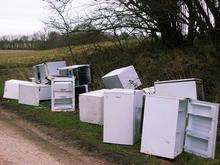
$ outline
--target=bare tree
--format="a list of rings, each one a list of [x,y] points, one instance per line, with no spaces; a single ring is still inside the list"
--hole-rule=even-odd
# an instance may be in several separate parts
[[[202,39],[207,39],[212,41],[212,43],[219,43],[220,39],[220,0],[151,0],[113,0],[109,1],[105,0],[95,0],[100,4],[106,4],[104,5],[100,5],[100,8],[95,12],[96,14],[89,20],[92,20],[93,24],[103,30],[107,30],[108,31],[112,30],[114,34],[119,31],[128,30],[132,33],[137,32],[141,32],[146,35],[155,38],[161,38],[162,42],[166,45],[172,47],[180,46],[186,43],[193,45],[193,42],[196,36]]]
[[[49,18],[45,23],[48,27],[59,32],[64,36],[66,44],[71,55],[73,58],[73,51],[71,45],[71,41],[70,36],[73,30],[73,28],[76,22],[73,19],[70,14],[72,2],[74,0],[42,0],[45,1],[47,3],[52,15]]]

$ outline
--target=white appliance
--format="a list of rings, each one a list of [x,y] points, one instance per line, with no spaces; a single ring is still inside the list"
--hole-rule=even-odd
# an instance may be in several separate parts
[[[11,80],[5,81],[5,85],[4,90],[3,98],[11,99],[15,99],[18,100],[19,98],[19,85],[22,84],[33,84],[33,82],[19,80],[15,80],[13,79]]]
[[[65,61],[56,61],[54,62],[49,62],[40,64],[33,66],[33,71],[34,79],[36,83],[45,84],[51,83],[50,82],[52,77],[55,76],[59,76],[59,73],[58,68],[67,66]]]
[[[104,91],[106,91],[106,89],[101,89],[103,90],[92,91],[87,93],[81,94],[79,96],[79,103],[80,119],[83,123],[84,122],[95,124],[99,124],[102,125],[103,123],[103,116],[104,98]]]
[[[217,130],[218,122],[219,104],[215,104],[213,103],[195,100],[190,100],[188,106],[188,123],[186,129],[185,141],[184,148],[185,151],[191,153],[207,158],[211,158],[214,159],[215,155],[216,142]]]
[[[39,102],[45,100],[50,100],[51,98],[51,87],[50,85],[46,85],[33,83],[31,84],[20,84],[19,87],[19,103],[29,105],[39,106]]]
[[[104,116],[103,120],[104,120],[103,142],[108,143],[120,144],[127,145],[132,145],[139,140],[140,136],[141,127],[141,123],[143,102],[143,91],[139,90],[125,89],[114,89],[110,90],[104,91]]]
[[[187,110],[187,100],[185,99],[172,98],[168,98],[156,96],[146,95],[145,101],[145,105],[143,125],[141,145],[141,152],[146,154],[159,156],[169,158],[174,158],[182,152],[183,145],[184,141],[184,129]]]
[[[141,82],[136,72],[134,67],[132,66],[127,66],[129,67],[125,67],[118,69],[117,69],[109,73],[102,77],[105,87],[109,89],[116,88],[134,89],[140,86],[141,84]]]
[[[33,70],[34,82],[42,84],[48,84],[49,82],[50,81],[46,78],[48,77],[46,65],[43,63],[41,64],[40,64],[33,66]]]
[[[80,65],[76,65],[64,67],[58,69],[59,71],[60,76],[66,77],[70,77],[74,76],[75,78],[75,85],[77,86],[81,85],[85,85],[91,83],[91,72],[90,65],[88,64],[84,64]]]
[[[49,76],[59,76],[59,72],[58,68],[66,67],[66,62],[64,61],[58,61],[54,62],[49,62],[45,63],[47,70],[48,77]]]
[[[147,95],[146,97],[142,135],[141,148],[141,152],[146,154],[159,156],[168,158],[173,159],[183,151],[183,149],[188,152],[207,158],[214,158],[218,116],[219,105],[207,102],[202,101],[182,99],[176,98]],[[186,123],[188,125],[185,127]]]
[[[74,111],[75,109],[75,88],[74,77],[70,78],[66,77],[55,77],[53,78],[52,79],[52,98],[51,105],[52,111]]]
[[[165,96],[178,97],[190,98],[200,100],[204,100],[204,93],[202,80],[193,78],[189,79],[184,79],[165,81],[157,81],[154,83],[156,94],[157,95]]]

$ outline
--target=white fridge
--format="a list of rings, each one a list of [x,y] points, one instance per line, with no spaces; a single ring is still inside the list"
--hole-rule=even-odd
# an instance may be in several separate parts
[[[167,97],[156,96],[150,95],[146,95],[143,125],[141,147],[141,152],[146,154],[159,156],[168,158],[173,159],[178,155],[184,151],[198,155],[207,158],[214,158],[215,152],[215,148],[218,118],[219,104],[217,104],[201,101],[188,99]]]
[[[53,79],[52,77],[52,82],[51,87],[52,85],[51,96],[51,108],[53,112],[64,111],[75,111],[75,79],[73,76],[72,78],[66,77],[54,77]]]
[[[143,91],[139,90],[125,89],[114,89],[110,90],[104,91],[104,118],[103,142],[108,143],[127,145],[132,145],[139,140],[140,137],[141,127],[142,109],[143,105]]]
[[[140,86],[142,85],[142,84],[138,76],[134,67],[134,66],[131,65],[131,66],[121,68],[114,70],[110,72],[104,76],[102,78],[104,84],[106,88],[110,89],[117,88],[131,89],[135,89]]]
[[[82,94],[79,95],[79,105],[80,117],[80,121],[89,123],[102,125],[103,123],[103,116],[104,98],[104,91],[108,90],[106,89],[100,89],[102,90],[98,90],[89,92]]]
[[[9,80],[5,81],[4,91],[3,98],[12,99],[18,100],[19,98],[19,85],[21,84],[25,85],[23,84],[33,84],[33,82],[18,80],[10,79],[12,80]]]
[[[155,94],[160,96],[177,97],[192,98],[190,99],[204,100],[204,94],[203,83],[201,79],[191,78],[187,79],[170,80],[166,81],[158,81],[154,82]]]

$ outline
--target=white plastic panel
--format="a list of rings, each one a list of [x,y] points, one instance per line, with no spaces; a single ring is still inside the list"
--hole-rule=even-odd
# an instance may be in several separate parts
[[[186,100],[180,100],[177,98],[172,98],[162,97],[150,95],[146,95],[145,104],[144,116],[143,125],[142,135],[141,148],[141,152],[146,154],[159,156],[168,158],[172,159],[181,153],[183,149],[185,128],[186,112]],[[184,107],[185,104],[185,109]]]
[[[214,160],[215,152],[216,138],[217,130],[218,114],[219,108],[219,104],[215,104],[207,102],[194,100],[190,100],[188,107],[188,124],[186,129],[186,133],[184,150],[187,152],[191,153],[207,158],[213,158]]]

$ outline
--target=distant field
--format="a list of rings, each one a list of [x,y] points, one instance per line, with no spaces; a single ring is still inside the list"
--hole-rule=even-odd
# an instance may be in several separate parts
[[[63,55],[60,52],[59,56],[58,53],[55,51],[57,50],[41,51],[29,51],[23,50],[25,51],[17,50],[9,50],[11,51],[0,50],[0,68],[17,67],[29,66],[39,62],[56,59],[58,58],[62,58]]]
[[[12,54],[17,53],[23,52],[21,53],[28,52],[29,53],[34,52],[38,52],[34,50],[0,50],[1,55],[2,54],[7,53],[5,54],[10,53],[14,53]]]
[[[69,54],[68,56],[68,52],[67,48],[64,48],[60,49],[42,50],[37,51],[31,50],[0,50],[0,70],[1,68],[18,67],[24,67],[31,66],[38,63],[50,61],[55,60],[59,60],[66,59],[67,61],[67,63],[71,63],[71,58],[72,58]],[[74,54],[78,55],[82,54],[83,51],[87,51],[91,48],[92,44],[87,44],[89,45],[77,46],[73,47],[73,50]],[[101,47],[106,46],[110,46],[113,44],[108,42],[102,42],[104,43],[95,44]]]

